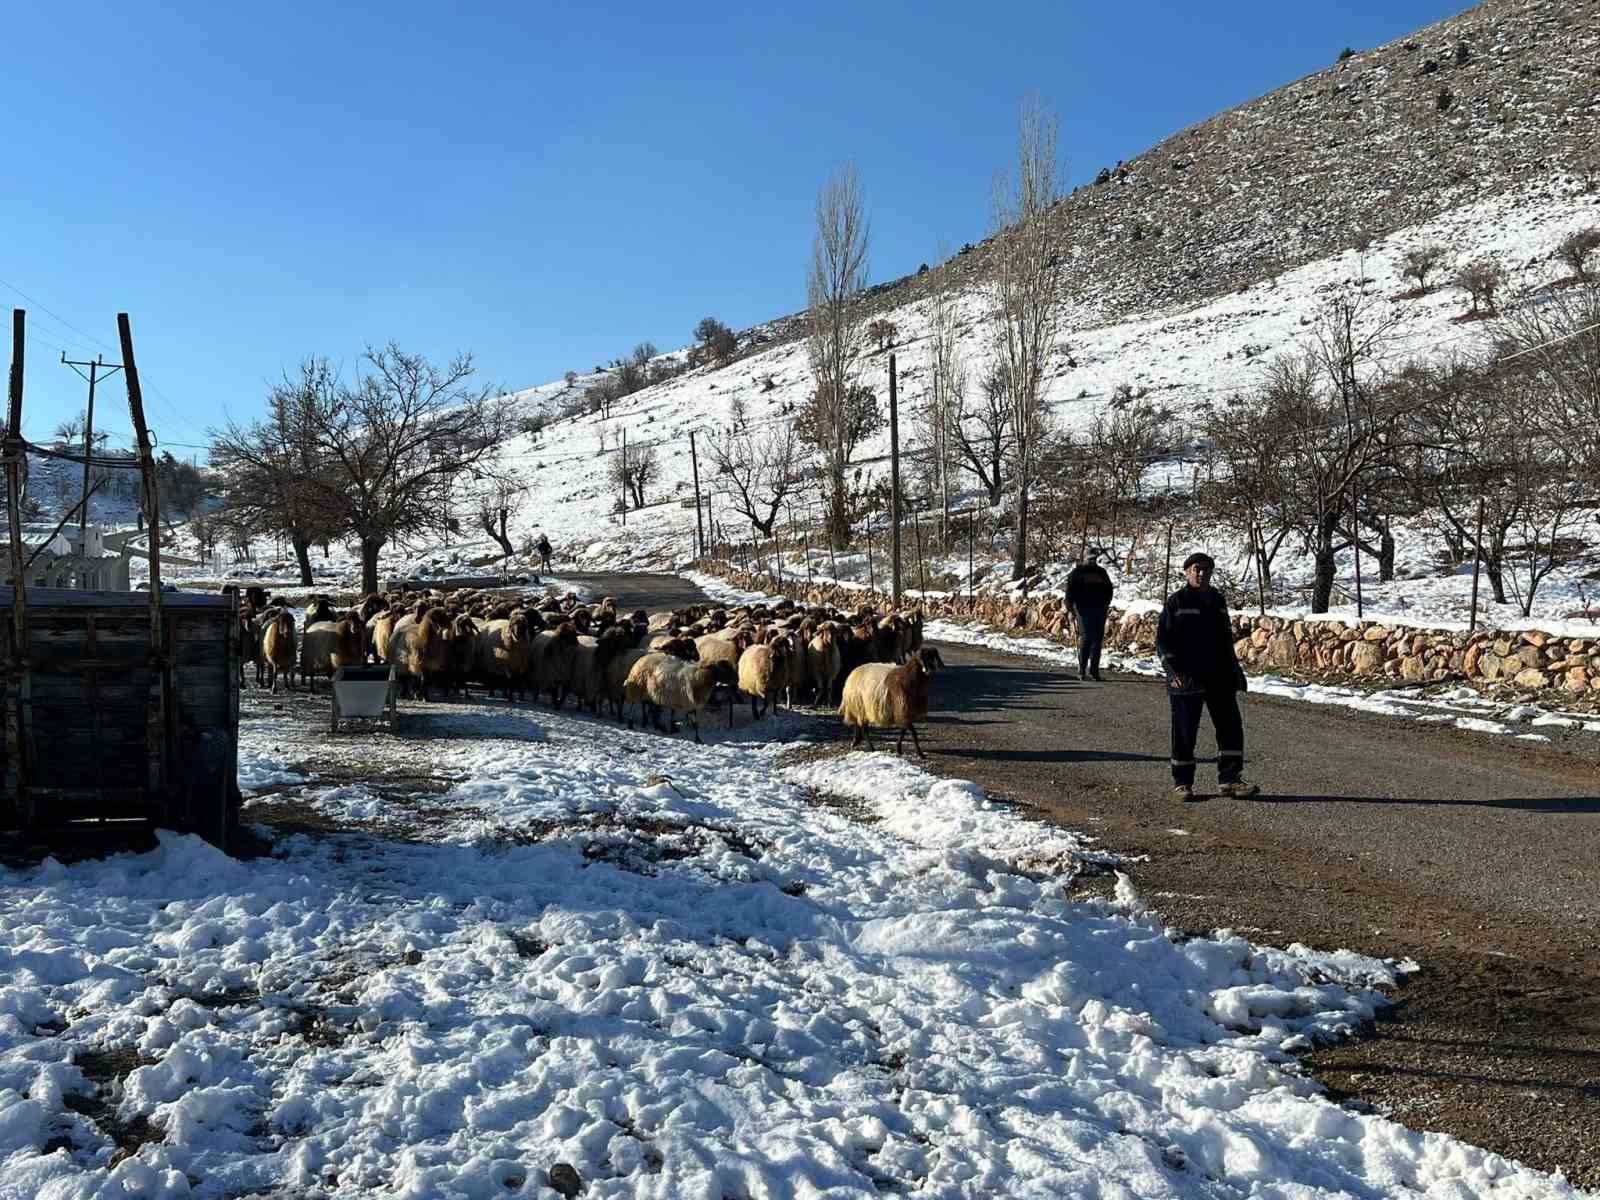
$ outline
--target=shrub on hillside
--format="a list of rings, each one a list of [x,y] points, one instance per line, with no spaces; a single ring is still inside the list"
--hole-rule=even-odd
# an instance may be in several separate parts
[[[1449,257],[1447,249],[1439,243],[1428,243],[1407,249],[1401,261],[1401,277],[1416,280],[1418,295],[1425,295],[1428,290],[1428,277],[1445,268]]]
[[[1346,46],[1338,56],[1338,61],[1342,63],[1355,56],[1356,52],[1352,47]]]
[[[1587,262],[1600,247],[1600,226],[1593,226],[1570,233],[1558,244],[1557,255],[1573,272],[1576,277],[1586,282],[1590,280]]]
[[[1471,303],[1470,315],[1495,312],[1494,297],[1506,282],[1506,277],[1502,267],[1492,259],[1484,258],[1470,262],[1458,270],[1452,280],[1453,285],[1469,295]]]

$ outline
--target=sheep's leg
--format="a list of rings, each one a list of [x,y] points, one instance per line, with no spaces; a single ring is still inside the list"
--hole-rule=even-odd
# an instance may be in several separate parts
[[[865,730],[863,726],[856,726],[854,729],[854,736],[851,745],[852,749],[860,746],[864,739]]]
[[[913,742],[919,757],[923,758],[927,757],[924,751],[922,751],[917,733],[913,725],[908,724],[906,728],[912,734]]]
[[[897,756],[903,756],[903,743],[906,732],[906,728],[902,728],[898,734],[895,746],[895,752]]]
[[[703,745],[697,714],[690,714],[689,719],[693,730],[695,743]]]

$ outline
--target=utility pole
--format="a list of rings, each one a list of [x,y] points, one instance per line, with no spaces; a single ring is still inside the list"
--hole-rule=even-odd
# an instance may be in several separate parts
[[[889,404],[891,455],[891,497],[890,514],[892,530],[891,535],[891,603],[896,610],[900,607],[902,596],[900,506],[900,483],[898,429],[896,360],[895,353],[890,353],[888,362],[889,376]]]
[[[628,503],[627,441],[626,429],[624,425],[621,432],[621,523],[625,528]]]
[[[27,693],[28,659],[31,648],[28,628],[23,547],[20,518],[22,482],[26,451],[21,434],[25,343],[25,310],[14,309],[7,417],[4,440],[4,454],[9,531],[13,620],[8,686],[5,704],[5,740],[8,751],[5,766],[7,790],[18,799],[25,828],[33,820],[33,799],[26,794],[31,746],[25,732],[23,698]]]
[[[1352,527],[1351,542],[1354,558],[1354,576],[1355,580],[1357,615],[1358,621],[1364,619],[1364,611],[1362,591],[1361,562],[1361,548],[1359,536],[1359,517],[1357,497],[1352,493]]]
[[[1478,608],[1477,608],[1482,560],[1481,546],[1485,507],[1484,497],[1480,497],[1477,511],[1471,603],[1471,608],[1469,616],[1469,635],[1475,631]]]
[[[705,554],[704,527],[702,520],[700,481],[698,471],[698,466],[695,431],[691,429],[690,434],[692,467],[695,493],[696,519],[696,558],[702,558]]]
[[[106,364],[99,353],[94,361],[67,360],[63,350],[60,358],[63,365],[67,365],[88,382],[88,394],[84,434],[84,457],[82,492],[82,505],[79,515],[80,536],[79,553],[86,553],[86,531],[91,468],[88,460],[93,454],[93,423],[96,385],[99,371],[105,371],[107,376],[122,368],[120,364]],[[88,367],[88,374],[84,375],[80,367]]]

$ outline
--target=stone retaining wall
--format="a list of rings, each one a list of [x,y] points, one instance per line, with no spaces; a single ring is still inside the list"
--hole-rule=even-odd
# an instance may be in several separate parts
[[[1379,622],[1310,621],[1234,614],[1235,650],[1246,667],[1304,680],[1352,682],[1459,683],[1498,697],[1528,696],[1587,711],[1600,711],[1600,638],[1567,638],[1536,631],[1480,631],[1472,633],[1390,626]],[[927,598],[914,603],[928,618],[982,623],[1004,632],[1047,636],[1069,643],[1076,638],[1076,625],[1060,594],[1044,594],[1024,601],[995,596]],[[823,604],[849,610],[865,603],[882,610],[890,603],[883,593],[831,584],[799,585],[788,579],[777,590],[807,604]],[[1119,649],[1153,651],[1157,617],[1155,611],[1128,615],[1113,607],[1106,644]],[[700,565],[735,585],[752,591],[773,592],[774,578],[713,564]]]

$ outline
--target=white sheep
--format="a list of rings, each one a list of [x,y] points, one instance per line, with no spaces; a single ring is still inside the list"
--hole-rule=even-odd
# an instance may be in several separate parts
[[[901,753],[905,734],[910,733],[919,756],[924,757],[914,724],[927,717],[931,675],[945,664],[936,649],[926,646],[902,666],[873,662],[856,667],[845,682],[839,714],[846,725],[856,729],[852,746],[860,746],[864,740],[870,749],[869,728],[897,729],[896,753]]]

